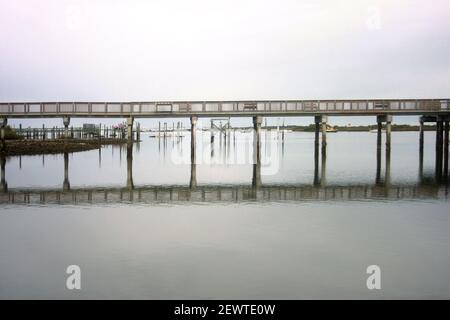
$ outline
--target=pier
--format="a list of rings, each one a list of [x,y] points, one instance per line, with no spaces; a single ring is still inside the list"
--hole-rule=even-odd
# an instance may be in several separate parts
[[[0,154],[1,166],[1,178],[0,203],[21,204],[40,204],[45,203],[68,204],[132,202],[155,203],[204,202],[282,201],[335,200],[343,201],[354,200],[380,199],[395,200],[420,198],[427,199],[448,199],[449,193],[449,186],[438,166],[434,168],[435,176],[431,175],[429,170],[424,174],[423,161],[423,148],[419,158],[418,183],[391,184],[391,158],[387,148],[383,166],[381,154],[382,144],[378,136],[376,150],[376,172],[372,183],[356,184],[334,183],[328,184],[327,179],[327,171],[326,144],[320,143],[316,138],[314,144],[314,173],[312,183],[291,183],[285,184],[263,183],[261,179],[261,145],[254,145],[253,153],[254,161],[251,178],[248,182],[234,185],[221,185],[219,180],[216,184],[197,184],[197,162],[195,156],[191,158],[190,177],[185,184],[169,185],[135,185],[133,177],[133,156],[134,144],[128,144],[124,147],[118,146],[120,154],[124,151],[126,155],[126,179],[122,186],[98,185],[90,187],[71,187],[69,165],[70,158],[67,152],[63,154],[63,172],[61,172],[61,188],[8,188],[6,168],[6,157]],[[259,134],[260,118],[254,122],[255,136]],[[219,146],[226,152],[227,144],[222,142]],[[98,154],[99,166],[102,161],[101,149]],[[42,155],[42,163],[45,163],[45,155]],[[135,149],[139,152],[139,142]],[[382,165],[385,170],[382,175]],[[440,165],[437,160],[435,165]]]
[[[385,149],[386,159],[390,159],[391,147],[391,128],[394,116],[416,115],[420,117],[420,126],[419,141],[422,158],[424,139],[423,140],[424,123],[431,122],[436,123],[436,179],[448,179],[448,153],[450,109],[450,99],[369,99],[347,100],[272,100],[262,101],[258,100],[234,101],[164,101],[142,102],[14,102],[0,103],[1,149],[5,149],[5,128],[9,118],[62,118],[64,126],[63,135],[66,137],[73,136],[74,130],[69,128],[71,117],[89,118],[93,117],[102,118],[126,118],[126,127],[121,132],[122,136],[126,136],[129,143],[133,142],[134,132],[133,128],[136,118],[189,118],[191,123],[191,159],[192,171],[195,171],[196,161],[196,142],[197,122],[200,117],[249,117],[253,118],[254,136],[254,185],[260,185],[259,167],[260,161],[261,126],[264,117],[282,116],[287,117],[300,117],[307,116],[314,117],[315,129],[315,161],[319,162],[319,144],[321,148],[321,170],[325,171],[327,142],[327,128],[329,116],[370,116],[376,118],[377,128],[377,157],[381,158],[382,127],[385,126]],[[46,137],[46,129],[42,127],[42,132],[39,136]],[[139,140],[140,128],[135,131]],[[197,185],[194,178],[190,185]],[[320,183],[324,184],[324,177]],[[318,171],[314,175],[318,177]],[[165,123],[165,133],[167,128]]]

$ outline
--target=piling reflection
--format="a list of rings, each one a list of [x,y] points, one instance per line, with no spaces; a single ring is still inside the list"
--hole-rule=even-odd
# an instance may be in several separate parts
[[[130,202],[153,203],[194,202],[242,202],[255,201],[262,202],[285,201],[322,201],[326,200],[339,201],[364,200],[372,199],[377,200],[428,199],[448,199],[448,185],[428,184],[408,184],[406,185],[392,185],[388,186],[370,185],[334,185],[325,187],[308,185],[262,185],[256,189],[251,185],[205,185],[194,188],[180,185],[174,186],[142,186],[131,189],[127,188],[109,188],[105,187],[72,189],[68,191],[57,189],[38,190],[34,189],[14,189],[0,193],[0,203],[21,204],[32,204],[53,203],[58,204],[111,203]]]

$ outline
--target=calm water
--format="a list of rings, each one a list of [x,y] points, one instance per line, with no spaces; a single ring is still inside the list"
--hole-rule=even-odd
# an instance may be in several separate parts
[[[261,166],[252,164],[252,132],[238,133],[226,140],[216,135],[213,149],[208,132],[198,132],[197,166],[190,166],[189,137],[160,139],[143,135],[141,142],[130,150],[125,147],[109,146],[97,150],[65,155],[14,157],[6,159],[5,173],[6,179],[0,198],[0,298],[71,298],[234,299],[364,298],[450,298],[450,215],[447,184],[435,181],[434,133],[426,131],[423,164],[419,159],[418,132],[393,132],[390,162],[382,149],[379,171],[377,167],[376,133],[329,133],[326,157],[314,158],[314,133],[286,133],[284,137],[262,131]],[[81,266],[82,290],[66,290],[66,267],[73,264]],[[373,264],[380,266],[382,289],[369,291],[366,286],[366,267]]]

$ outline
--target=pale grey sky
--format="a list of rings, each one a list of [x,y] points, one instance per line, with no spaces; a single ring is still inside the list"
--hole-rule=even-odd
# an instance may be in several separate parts
[[[75,1],[53,0],[0,0],[0,101],[110,100],[268,99],[407,98],[448,97],[450,86],[450,3],[445,0],[365,0],[361,1],[325,0],[276,0],[270,1],[258,0],[189,0],[120,1],[104,0]]]

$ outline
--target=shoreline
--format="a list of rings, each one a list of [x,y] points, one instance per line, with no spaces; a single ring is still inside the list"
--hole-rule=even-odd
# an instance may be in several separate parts
[[[6,147],[4,151],[0,152],[2,156],[36,155],[57,154],[79,152],[93,150],[101,148],[102,145],[118,145],[127,143],[127,139],[105,139],[97,140],[75,139],[54,139],[50,140],[5,140]]]

